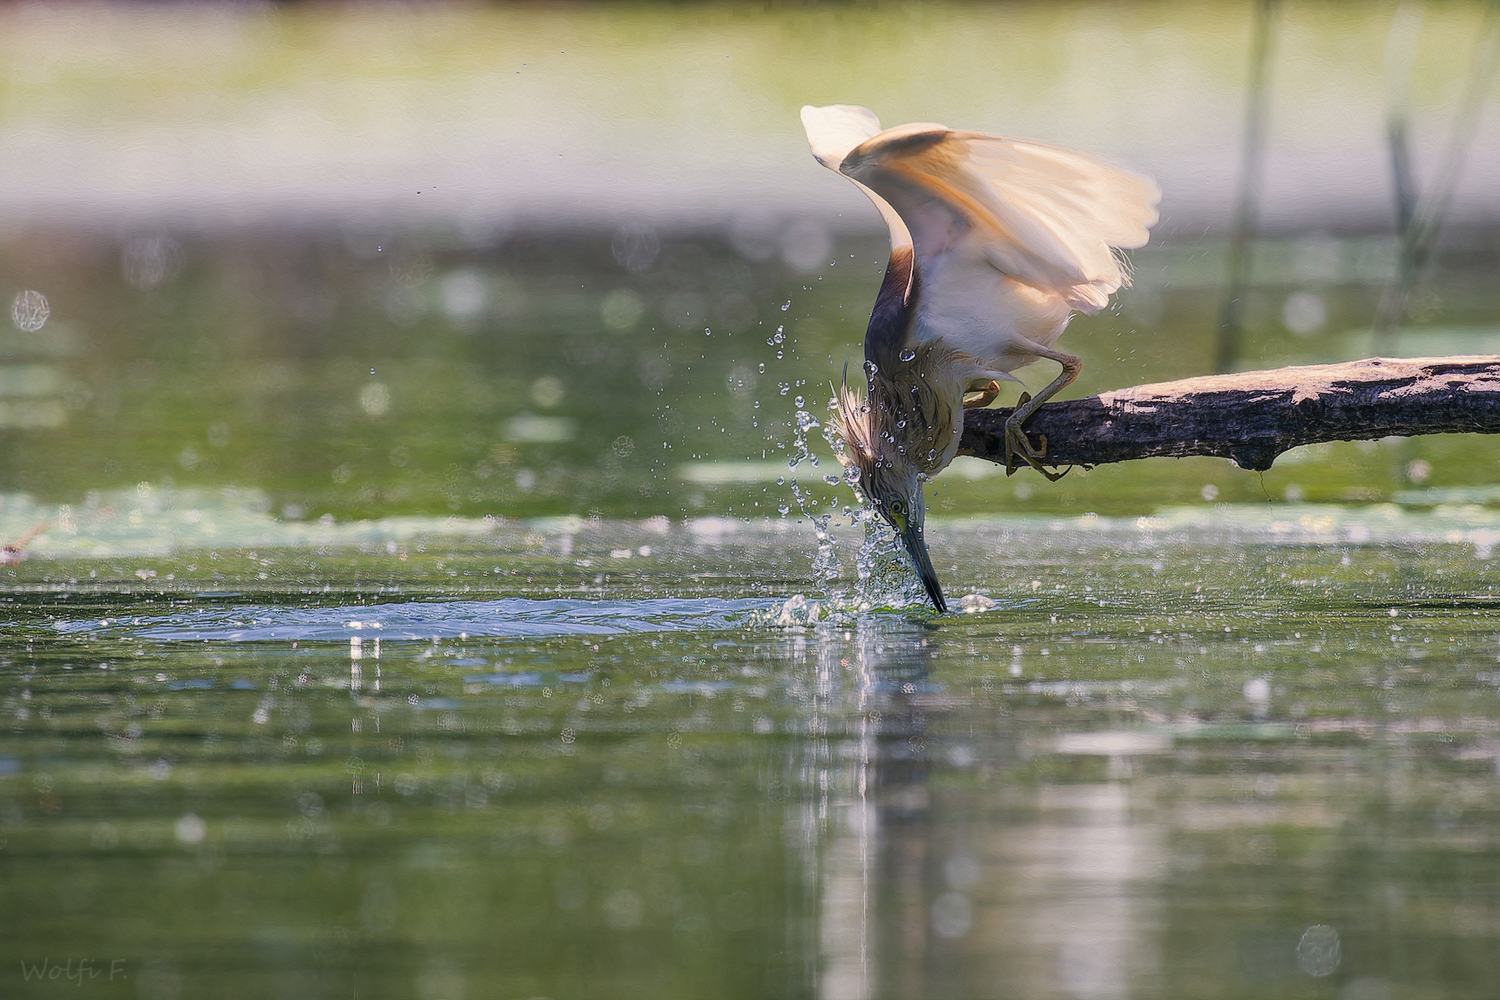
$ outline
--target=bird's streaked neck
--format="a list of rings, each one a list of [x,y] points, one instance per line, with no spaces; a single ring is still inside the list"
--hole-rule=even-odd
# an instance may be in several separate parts
[[[898,362],[899,353],[908,343],[919,289],[912,246],[894,246],[870,319],[865,338],[865,359],[888,374]]]

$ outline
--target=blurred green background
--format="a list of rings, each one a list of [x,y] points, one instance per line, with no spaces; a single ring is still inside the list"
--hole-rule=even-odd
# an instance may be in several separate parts
[[[40,330],[20,316],[0,334],[0,488],[57,504],[132,485],[256,487],[284,519],[421,513],[775,516],[790,494],[779,484],[799,404],[818,418],[860,340],[887,249],[874,211],[807,156],[795,113],[803,101],[865,101],[892,121],[926,118],[1076,144],[1156,174],[1164,186],[1163,219],[1150,246],[1133,254],[1135,282],[1104,315],[1077,318],[1063,341],[1086,361],[1072,394],[1210,372],[1223,297],[1253,11],[1246,5],[1087,4],[766,9],[741,6],[171,8],[5,8],[0,17],[0,293],[41,293],[50,313]],[[1252,243],[1240,368],[1368,356],[1375,303],[1396,275],[1394,212],[1383,134],[1394,7],[1298,4],[1281,9],[1270,63],[1260,236]],[[961,459],[933,490],[934,514],[1073,509],[1125,514],[1183,502],[1282,499],[1430,502],[1438,490],[1496,483],[1495,444],[1469,436],[1327,446],[1287,454],[1263,478],[1215,460],[1143,462],[1072,474],[1058,484]],[[1395,354],[1490,352],[1500,331],[1497,126],[1482,117],[1435,258],[1417,287]],[[1453,114],[1481,6],[1423,7],[1405,73],[1417,174],[1430,174]],[[827,499],[828,448],[814,432],[824,464],[797,477]]]
[[[1158,235],[1133,257],[1137,281],[1106,314],[1076,318],[1066,340],[1086,361],[1074,394],[1212,371],[1248,66],[1249,7],[1118,4],[755,9],[731,6],[387,7],[4,9],[0,64],[0,292],[45,294],[46,325],[0,333],[0,488],[59,503],[138,483],[261,488],[286,519],[416,513],[776,516],[796,401],[820,418],[846,358],[855,358],[886,251],[874,214],[851,187],[816,169],[795,126],[803,100],[865,100],[893,121],[924,117],[1081,144],[1159,175],[1166,191]],[[1282,11],[1271,68],[1262,218],[1245,293],[1241,368],[1370,355],[1370,319],[1398,264],[1383,128],[1387,92],[1380,73],[1394,9],[1299,3]],[[1260,478],[1217,460],[1145,462],[1075,473],[1057,485],[961,459],[934,490],[935,514],[1078,508],[1118,514],[1204,499],[1368,501],[1496,482],[1495,445],[1477,437],[1304,448]],[[1482,119],[1436,258],[1416,290],[1397,354],[1491,351],[1500,322],[1499,261],[1493,115]],[[1449,55],[1472,44],[1482,7],[1454,3],[1424,10],[1409,66],[1415,158],[1429,173],[1464,75]],[[825,495],[826,445],[813,433],[825,465],[798,478]]]
[[[752,8],[730,6],[422,7],[7,8],[0,13],[0,292],[45,296],[46,325],[0,333],[0,488],[59,503],[138,483],[261,488],[284,519],[418,513],[774,516],[788,498],[781,479],[797,402],[820,418],[846,358],[855,358],[886,251],[879,222],[855,191],[813,166],[795,124],[798,103],[862,99],[894,121],[924,117],[1083,145],[1157,174],[1167,192],[1155,241],[1133,255],[1136,282],[1107,313],[1074,320],[1066,342],[1086,360],[1075,394],[1211,371],[1223,295],[1252,10],[1155,4]],[[1283,10],[1272,66],[1261,236],[1253,245],[1239,367],[1363,357],[1379,293],[1394,280],[1397,249],[1382,135],[1390,9],[1302,3]],[[932,494],[936,515],[1077,508],[1118,514],[1207,499],[1368,501],[1496,482],[1495,445],[1474,437],[1301,449],[1260,478],[1217,460],[1145,462],[1075,473],[1057,485],[961,459]],[[1482,121],[1437,257],[1418,286],[1399,354],[1491,351],[1500,321],[1499,262],[1493,116]],[[1430,171],[1462,77],[1448,53],[1469,46],[1482,9],[1454,3],[1425,10],[1408,70],[1418,165]],[[798,477],[826,497],[826,445],[813,433],[825,465]]]

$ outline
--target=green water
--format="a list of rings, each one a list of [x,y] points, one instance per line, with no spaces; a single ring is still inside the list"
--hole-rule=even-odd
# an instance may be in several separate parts
[[[929,489],[928,539],[955,615],[933,616],[888,538],[865,536],[818,422],[848,360],[854,362],[888,249],[867,204],[809,160],[796,121],[802,103],[859,100],[893,121],[934,119],[1080,146],[1157,174],[1164,217],[1110,310],[1074,321],[1061,344],[1085,361],[1071,395],[1206,373],[1214,363],[1251,6],[849,6],[328,7],[0,10],[0,546],[0,679],[0,997],[591,999],[718,997],[1441,1000],[1494,997],[1500,971],[1500,629],[1495,625],[1500,443],[1481,437],[1402,438],[1297,449],[1262,477],[1213,460],[1139,462],[1072,472],[1059,483],[962,458]],[[1269,80],[1268,168],[1243,309],[1242,369],[1359,358],[1395,263],[1383,142],[1389,100],[1408,102],[1419,181],[1435,169],[1483,5],[1425,7],[1405,44],[1380,8],[1281,4]],[[1484,126],[1394,349],[1401,356],[1493,352],[1500,341],[1499,261]],[[1390,82],[1402,73],[1392,45],[1411,44],[1410,94]]]
[[[256,513],[255,499],[163,495],[130,538],[38,559],[8,568],[0,775],[5,995],[46,997],[73,986],[104,996],[480,997],[711,996],[1489,996],[1497,972],[1499,675],[1492,554],[1500,516],[1477,508],[1231,506],[1179,509],[1148,518],[1040,517],[934,523],[934,561],[975,613],[935,619],[909,590],[884,591],[891,611],[858,613],[860,530],[835,531],[836,578],[814,579],[810,530],[727,520],[506,522],[433,518],[333,526],[323,540]],[[180,502],[219,527],[226,546],[160,549]],[[71,963],[58,980],[28,980],[40,963]],[[794,593],[822,599],[810,617]]]
[[[718,234],[659,234],[650,267],[632,272],[616,261],[610,233],[511,233],[478,244],[441,231],[328,235],[281,231],[216,238],[160,235],[114,240],[74,233],[39,233],[0,244],[0,291],[40,290],[52,313],[40,331],[0,330],[0,482],[5,490],[79,508],[93,495],[138,487],[259,489],[271,514],[288,521],[452,512],[469,516],[777,516],[797,408],[821,418],[847,359],[861,359],[864,324],[886,256],[882,240],[844,240],[817,273],[800,274],[752,244],[737,251]],[[991,464],[961,459],[929,493],[935,514],[957,516],[1019,510],[1148,514],[1163,504],[1218,501],[1399,499],[1408,490],[1492,484],[1500,451],[1483,437],[1429,437],[1299,449],[1262,477],[1217,460],[1143,462],[1074,473],[1053,486],[1029,471],[1005,481]],[[1170,242],[1134,253],[1135,283],[1112,312],[1075,318],[1066,340],[1085,360],[1075,395],[1210,371],[1221,259],[1218,245]],[[1367,356],[1369,325],[1390,258],[1388,239],[1292,239],[1264,244],[1248,303],[1244,367]],[[1406,355],[1491,351],[1500,319],[1491,289],[1498,256],[1485,234],[1470,234],[1441,256],[1424,291],[1426,324],[1412,324],[1398,345]],[[825,505],[849,500],[823,484],[831,454],[816,431],[810,440],[825,466],[799,469],[802,485]],[[1310,295],[1324,315],[1320,328],[1295,335],[1284,326],[1289,299]],[[1297,279],[1309,254],[1321,262],[1318,284]],[[1022,371],[1036,389],[1051,374]]]
[[[34,536],[0,573],[0,894],[0,995],[145,997],[1022,997],[1483,997],[1492,995],[1500,935],[1500,636],[1494,626],[1495,444],[1476,438],[1415,439],[1298,450],[1261,478],[1216,461],[1134,463],[1046,482],[962,460],[930,492],[929,541],[956,615],[933,617],[887,541],[866,539],[816,421],[861,332],[883,257],[877,240],[848,239],[811,275],[717,234],[663,233],[645,270],[622,267],[610,233],[511,234],[477,242],[438,232],[266,233],[225,236],[28,233],[0,246],[5,288],[46,294],[48,322],[0,336],[0,540]],[[1217,249],[1171,242],[1136,257],[1137,283],[1114,312],[1078,320],[1067,336],[1087,364],[1077,392],[1201,373],[1210,362]],[[1383,273],[1380,240],[1321,241],[1322,284],[1298,280],[1306,240],[1263,244],[1244,365],[1358,357]],[[1440,308],[1402,336],[1406,354],[1483,348],[1495,320],[1481,239],[1444,258]],[[1316,294],[1322,327],[1292,333],[1290,296]],[[809,519],[834,514],[822,546]]]

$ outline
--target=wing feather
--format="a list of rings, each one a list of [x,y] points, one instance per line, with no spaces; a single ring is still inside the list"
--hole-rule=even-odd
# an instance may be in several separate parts
[[[824,107],[804,106],[801,110],[801,118],[814,157],[823,165],[836,172],[841,172],[841,165],[848,153],[881,132],[879,118],[869,109],[854,105],[832,105]],[[893,249],[912,245],[912,238],[906,225],[894,207],[863,183],[850,177],[855,184],[874,204],[888,225]]]
[[[1009,277],[1063,297],[1072,308],[1092,312],[1104,307],[1110,294],[1129,282],[1128,275],[1116,249],[1143,246],[1158,215],[1159,190],[1153,180],[1061,147],[970,132],[952,131],[934,124],[912,124],[884,130],[841,154],[838,169],[894,208],[914,236],[919,267],[962,241],[967,248],[976,244],[991,265]]]
[[[802,108],[800,114],[813,155],[822,164],[837,172],[844,157],[852,150],[882,131],[877,115],[865,107],[853,105],[833,105],[821,107],[808,105]]]

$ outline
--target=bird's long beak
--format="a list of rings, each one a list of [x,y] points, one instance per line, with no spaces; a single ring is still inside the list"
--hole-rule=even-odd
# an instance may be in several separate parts
[[[921,520],[913,517],[898,534],[898,536],[909,555],[925,589],[939,614],[946,614],[948,610],[936,573],[931,561],[924,538]]]

